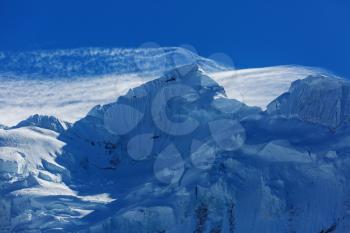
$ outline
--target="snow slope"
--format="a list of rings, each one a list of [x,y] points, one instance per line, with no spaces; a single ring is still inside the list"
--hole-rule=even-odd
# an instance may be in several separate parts
[[[321,233],[329,232],[346,233],[350,231],[350,162],[349,125],[345,122],[335,129],[330,129],[324,122],[334,124],[327,111],[321,111],[320,121],[310,121],[315,110],[332,108],[334,101],[340,101],[340,111],[347,114],[348,99],[339,97],[338,90],[345,90],[349,82],[331,77],[317,76],[294,82],[289,91],[281,96],[294,96],[293,93],[306,93],[295,98],[287,98],[282,105],[274,104],[280,97],[272,102],[267,111],[227,98],[223,88],[196,65],[189,65],[170,71],[161,77],[132,89],[112,103],[95,107],[83,118],[70,127],[60,133],[39,127],[56,125],[57,119],[48,117],[34,126],[27,123],[21,128],[0,129],[0,173],[2,178],[0,185],[0,232],[116,232],[120,233],[199,232],[245,233],[256,232],[283,233]],[[313,100],[313,107],[308,105],[308,96],[317,96],[324,93],[322,101]],[[293,109],[293,118],[290,114],[282,109]],[[283,106],[272,110],[271,106]]]

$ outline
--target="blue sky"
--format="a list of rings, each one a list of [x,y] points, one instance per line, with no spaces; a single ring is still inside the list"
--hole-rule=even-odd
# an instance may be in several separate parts
[[[340,75],[350,78],[350,1],[346,0],[228,0],[211,1],[169,0],[130,0],[126,1],[108,0],[93,1],[83,0],[28,0],[24,1],[14,0],[0,0],[0,50],[21,50],[67,48],[92,46],[113,47],[137,47],[146,42],[152,41],[162,46],[178,46],[184,44],[190,44],[197,50],[200,55],[207,56],[219,52],[229,55],[234,61],[236,66],[242,68],[289,64],[296,64],[326,68]]]

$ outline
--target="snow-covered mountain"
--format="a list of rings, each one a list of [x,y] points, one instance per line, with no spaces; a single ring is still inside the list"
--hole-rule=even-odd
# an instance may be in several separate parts
[[[343,124],[348,124],[350,121],[350,82],[343,80],[325,76],[311,76],[305,79],[293,82],[288,92],[285,93],[269,104],[268,109],[269,113],[276,113],[288,117],[295,117],[300,119],[306,121],[322,124],[329,127],[336,128],[340,127]]]
[[[225,88],[228,97],[233,98],[252,106],[258,106],[265,109],[268,103],[287,90],[293,81],[305,78],[310,75],[329,75],[326,71],[318,69],[298,66],[281,66],[253,69],[236,70],[232,67],[225,67],[212,60],[201,57],[183,48],[123,49],[85,48],[81,49],[23,52],[0,52],[0,123],[9,126],[13,126],[34,114],[47,115],[52,115],[58,118],[72,123],[82,118],[95,105],[114,102],[118,96],[126,94],[129,89],[154,79],[163,73],[178,66],[195,63],[200,65],[202,69],[209,73],[212,78]]]
[[[12,128],[20,128],[24,127],[33,126],[45,129],[48,129],[56,132],[61,133],[67,130],[71,125],[70,123],[60,120],[53,116],[46,116],[35,114],[24,120],[20,122],[14,127]]]
[[[270,103],[266,111],[227,97],[225,85],[221,86],[197,65],[187,65],[168,72],[163,76],[131,89],[126,94],[109,104],[95,106],[86,116],[72,125],[61,129],[62,121],[52,117],[35,116],[12,128],[0,130],[0,232],[115,232],[119,233],[200,232],[244,233],[257,232],[282,233],[346,233],[350,231],[350,129],[348,120],[349,106],[349,82],[335,77],[318,75],[294,82],[291,87]]]

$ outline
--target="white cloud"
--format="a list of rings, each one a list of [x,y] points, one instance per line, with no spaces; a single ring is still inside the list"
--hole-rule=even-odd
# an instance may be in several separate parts
[[[101,77],[72,79],[36,80],[31,79],[29,80],[14,78],[0,78],[0,124],[4,124],[10,126],[15,124],[31,115],[36,114],[54,115],[61,119],[73,122],[84,116],[91,108],[98,104],[103,104],[115,101],[117,97],[127,92],[131,88],[137,86],[151,78],[146,77],[142,78],[135,75],[129,75],[127,76],[111,76]]]

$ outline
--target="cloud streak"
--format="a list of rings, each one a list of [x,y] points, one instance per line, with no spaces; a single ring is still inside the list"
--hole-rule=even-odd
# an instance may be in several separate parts
[[[45,80],[10,78],[0,78],[0,124],[11,126],[26,118],[31,115],[36,114],[53,115],[59,118],[70,122],[74,122],[82,117],[93,107],[98,104],[103,104],[115,101],[117,97],[127,92],[131,88],[137,86],[150,79],[146,77],[140,77],[136,75],[122,76],[111,76],[88,78],[63,79]]]

